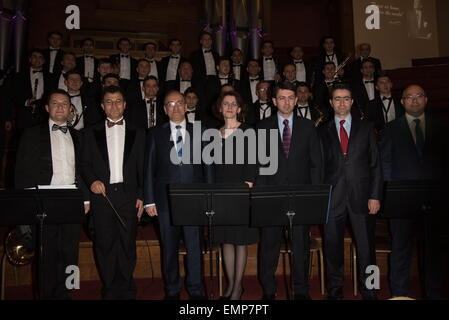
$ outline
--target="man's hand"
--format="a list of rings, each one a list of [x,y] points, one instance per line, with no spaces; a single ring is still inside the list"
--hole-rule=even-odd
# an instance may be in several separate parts
[[[138,208],[137,215],[139,221],[140,221],[143,211],[143,201],[138,199],[137,198],[136,205],[137,210]]]
[[[100,195],[106,196],[105,187],[103,183],[101,181],[97,180],[91,184],[90,189],[93,193],[98,194],[102,194]]]
[[[34,104],[37,100],[38,99],[32,98],[28,99],[26,102],[26,106],[30,106]]]
[[[7,131],[11,131],[13,126],[11,121],[6,121],[5,124],[5,130]]]
[[[369,199],[368,204],[369,214],[372,215],[376,215],[380,209],[380,202],[379,200]]]
[[[84,206],[84,213],[87,214],[90,210],[90,203],[85,203]]]
[[[150,217],[158,216],[157,209],[156,210],[156,205],[151,205],[153,206],[149,206],[145,208],[145,210]]]
[[[252,187],[253,189],[253,183],[251,182],[245,181],[245,182],[251,190]]]

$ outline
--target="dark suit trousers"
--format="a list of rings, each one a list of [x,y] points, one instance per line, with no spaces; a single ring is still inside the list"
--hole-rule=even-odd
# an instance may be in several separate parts
[[[356,246],[358,261],[359,287],[363,297],[373,297],[376,295],[375,290],[368,290],[365,285],[365,281],[367,277],[366,270],[367,266],[376,264],[374,235],[375,225],[375,216],[364,214],[358,214],[352,211],[347,203],[339,206],[335,209],[330,211],[329,216],[328,223],[324,225],[325,255],[327,270],[327,277],[328,295],[334,297],[342,297],[342,291],[344,280],[344,237],[347,218],[349,218],[351,225]]]
[[[187,290],[190,296],[199,296],[204,295],[202,280],[201,246],[200,237],[200,228],[192,226],[178,227],[171,224],[170,215],[168,211],[158,211],[158,217],[162,246],[162,269],[164,274],[165,290],[166,295],[171,296],[179,294],[181,290],[181,279],[179,273],[179,242],[182,231],[184,237],[184,242],[187,254],[186,257],[186,276]]]
[[[281,243],[283,238],[282,233],[283,227],[265,227],[261,228],[260,249],[260,280],[264,291],[264,295],[269,296],[276,294],[276,283],[275,274],[277,267],[279,258]],[[293,273],[294,291],[295,295],[309,295],[308,275],[310,254],[310,240],[309,236],[310,226],[295,226],[293,229]]]
[[[65,283],[66,279],[70,274],[65,273],[67,266],[72,265],[78,266],[79,241],[80,239],[81,225],[75,224],[68,224],[66,225],[44,225],[43,236],[43,280],[44,286],[43,295],[43,299],[56,300],[69,299],[68,290]],[[38,232],[34,236],[39,237]]]
[[[106,185],[106,194],[121,217],[126,225],[126,231],[121,225],[107,201],[102,195],[92,195],[91,202],[92,215],[94,228],[94,239],[96,259],[101,277],[103,281],[102,297],[107,300],[114,299],[112,300],[122,299],[124,300],[135,299],[137,291],[133,275],[136,263],[136,243],[137,221],[137,210],[135,207],[137,199],[126,194],[122,184],[116,184],[112,185]]]

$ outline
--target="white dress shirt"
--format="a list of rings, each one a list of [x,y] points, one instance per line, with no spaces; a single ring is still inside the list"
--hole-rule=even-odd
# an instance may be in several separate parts
[[[185,91],[190,87],[191,87],[191,80],[184,80],[180,79],[180,91],[183,95]]]
[[[311,117],[310,108],[308,104],[303,106],[302,106],[298,104],[297,107],[297,115],[300,117],[306,118],[307,119],[312,120]],[[306,109],[299,109],[301,108],[308,108]]]
[[[395,110],[395,106],[394,101],[392,98],[391,101],[387,100],[382,100],[383,96],[380,97],[380,98],[383,104],[383,115],[386,122],[390,122],[394,120],[395,120],[396,115]],[[391,97],[386,97],[388,98],[392,97],[390,96]]]
[[[54,49],[58,49],[60,48],[56,48],[50,47],[50,55],[49,68],[49,72],[52,73],[53,73],[54,65],[56,57],[56,56],[58,52],[57,50],[51,50]]]
[[[193,124],[195,121],[195,116],[196,108],[194,108],[190,110],[187,110],[186,114],[186,118],[188,122]]]
[[[60,130],[53,131],[52,128],[55,123],[53,120],[49,119],[50,140],[51,144],[52,168],[53,173],[50,185],[70,185],[75,183],[75,154],[73,141],[70,133],[68,130],[65,134]]]
[[[240,77],[242,65],[233,65],[233,69],[234,79],[239,80],[240,80]]]
[[[221,86],[225,85],[229,83],[229,76],[227,75],[228,76],[223,76],[219,75],[219,78]]]
[[[271,57],[263,57],[263,64],[264,80],[269,81],[273,81],[276,71],[276,66],[273,58]],[[270,60],[265,60],[268,58]]]
[[[87,58],[85,54],[84,59],[84,77],[86,77],[90,83],[91,81],[92,83],[94,76],[95,69],[94,62],[94,58]]]
[[[264,102],[260,102],[260,120],[265,119],[271,116],[271,109],[268,103]]]
[[[306,82],[306,71],[305,66],[303,60],[294,60],[294,61],[296,68],[296,80],[300,82]]]
[[[154,118],[153,126],[157,125],[156,124],[157,115],[156,108],[156,98],[144,98],[146,106],[147,114],[147,128],[150,128],[150,123],[151,107],[153,104],[153,120]],[[152,102],[149,101],[152,100]]]
[[[405,114],[406,116],[407,122],[409,126],[414,142],[416,143],[416,131],[415,133],[416,128],[416,124],[414,121],[415,119],[419,119],[420,121],[420,127],[422,131],[424,137],[425,139],[425,126],[426,128],[425,119],[425,113],[424,113],[419,117],[415,117],[407,113]]]
[[[73,129],[80,130],[84,128],[84,118],[82,101],[80,96],[76,96],[70,98],[71,103],[74,105],[76,112],[77,117],[80,117],[78,122]]]
[[[156,61],[153,59],[145,58],[150,62],[151,66],[151,71],[149,75],[152,76],[157,77],[155,78],[159,79],[157,67]]]
[[[129,53],[127,57],[122,57],[122,54],[120,54],[120,78],[130,80],[131,78],[131,60],[129,55]]]
[[[334,53],[329,56],[328,56],[326,52],[326,57],[325,61],[328,62],[333,62],[337,68],[338,64],[339,65],[337,57],[338,56]]]
[[[251,79],[257,79],[260,77],[251,77],[250,75],[249,79],[251,91],[252,98],[252,102],[254,103],[258,100],[258,96],[256,94],[256,89],[257,85],[259,82],[259,80],[251,81]]]
[[[210,50],[202,48],[205,62],[206,70],[206,75],[216,75],[215,65],[215,61],[212,52],[205,52],[206,50]]]
[[[178,67],[180,60],[180,55],[172,55],[170,57],[167,69],[166,77],[165,81],[169,81],[176,80]],[[173,57],[177,57],[177,59],[175,58],[171,58]]]
[[[67,87],[65,84],[65,79],[64,74],[67,72],[63,71],[62,70],[59,80],[58,85],[58,89],[63,89],[61,90],[67,91],[68,88]]]
[[[124,152],[125,136],[126,132],[125,130],[126,122],[124,121],[123,125],[115,125],[109,129],[105,120],[106,135],[108,154],[109,163],[110,171],[110,184],[119,183],[123,183],[123,164]]]
[[[375,79],[362,79],[364,85],[369,99],[370,101],[375,99],[375,87],[374,83],[365,83],[365,81],[371,81]]]
[[[33,73],[33,69],[31,67],[30,70],[30,75],[31,85],[33,97],[37,99],[41,99],[44,91],[44,79],[43,72],[39,72]]]

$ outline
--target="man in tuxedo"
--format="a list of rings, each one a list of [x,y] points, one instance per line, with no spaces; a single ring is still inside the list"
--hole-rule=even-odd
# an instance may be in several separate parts
[[[417,85],[410,85],[404,90],[401,101],[405,109],[405,114],[386,124],[382,137],[381,148],[382,163],[385,181],[404,180],[431,180],[446,185],[448,180],[448,167],[449,145],[447,135],[447,125],[439,117],[428,112],[427,107],[428,98],[423,88]],[[443,278],[443,265],[442,255],[444,251],[440,235],[446,234],[449,229],[446,204],[439,205],[432,203],[432,211],[423,216],[410,211],[410,218],[390,218],[390,228],[392,239],[392,251],[390,257],[390,287],[392,296],[410,296],[410,273],[412,262],[414,230],[418,226],[422,236],[420,243],[425,251],[424,258],[424,275],[423,288],[424,297],[430,299],[441,299]]]
[[[296,66],[293,64],[287,63],[289,64],[285,64],[283,68],[283,75],[284,81],[288,81],[294,85],[296,87],[299,82],[296,79]]]
[[[19,134],[26,128],[35,126],[48,118],[44,108],[46,97],[46,93],[50,91],[50,75],[42,68],[45,62],[43,52],[39,49],[32,49],[29,54],[29,68],[24,68],[24,70],[13,77],[10,95],[11,95],[9,100],[11,104],[9,108],[15,108],[15,113],[16,127],[19,131]]]
[[[330,36],[326,36],[321,39],[320,47],[321,51],[320,56],[316,58],[315,63],[315,77],[312,81],[315,83],[320,82],[323,78],[322,70],[325,64],[329,62],[333,62],[336,67],[340,65],[345,59],[342,54],[338,52],[335,43],[334,38]],[[344,69],[341,69],[338,75],[342,78],[345,72]]]
[[[273,57],[274,49],[274,45],[273,41],[269,40],[264,40],[261,45],[261,49],[262,57],[259,62],[259,66],[261,67],[261,76],[264,81],[269,81],[271,85],[274,85],[275,81],[280,81],[281,79],[280,74],[279,76],[280,66],[279,61]]]
[[[353,104],[352,93],[348,85],[337,84],[332,90],[330,102],[334,110],[334,119],[329,121],[327,125],[320,128],[320,133],[324,158],[324,183],[333,185],[333,191],[327,225],[324,225],[324,235],[325,255],[327,266],[327,291],[329,300],[339,300],[343,298],[344,265],[344,238],[346,222],[349,218],[356,246],[359,265],[358,269],[360,289],[363,299],[376,299],[376,293],[374,289],[367,289],[366,284],[367,275],[366,268],[371,265],[376,265],[374,233],[375,225],[375,215],[379,212],[382,193],[382,173],[379,154],[375,137],[374,127],[372,123],[351,116],[351,108]]]
[[[382,68],[380,60],[371,56],[371,45],[368,43],[363,43],[358,46],[360,55],[360,57],[352,62],[349,66],[349,70],[350,76],[352,81],[356,81],[362,77],[362,75],[360,71],[362,67],[362,62],[369,59],[373,62],[375,70],[375,75],[379,74],[382,70]]]
[[[127,109],[125,112],[125,119],[135,127],[147,129],[166,122],[166,117],[163,108],[163,104],[159,96],[159,84],[157,79],[153,76],[147,76],[144,80],[142,84],[143,98],[135,96],[133,99],[129,100],[129,104]]]
[[[207,105],[210,106],[215,102],[220,93],[221,87],[224,85],[229,85],[233,86],[236,91],[240,91],[239,85],[239,81],[234,79],[231,73],[231,64],[229,58],[220,58],[217,63],[217,75],[208,76],[206,82],[206,89]]]
[[[26,129],[21,138],[16,160],[15,185],[16,189],[32,188],[38,185],[70,185],[77,184],[84,192],[84,213],[89,211],[89,197],[86,187],[80,178],[79,165],[79,153],[81,149],[79,132],[66,126],[70,112],[70,98],[66,92],[58,89],[50,93],[45,108],[49,115],[49,120],[31,128]],[[58,225],[44,224],[43,237],[43,281],[44,289],[42,299],[70,299],[66,282],[67,274],[65,273],[67,266],[78,265],[78,255],[81,224],[66,224]],[[19,230],[30,232],[32,226],[20,226]],[[65,214],[62,207],[60,214]]]
[[[72,70],[65,74],[65,84],[67,87],[67,93],[69,94],[72,107],[71,113],[69,117],[69,126],[77,130],[81,130],[94,124],[99,121],[104,119],[104,113],[98,109],[94,99],[90,98],[85,92],[80,92],[83,84],[83,79],[79,71]]]
[[[143,45],[144,53],[144,59],[148,60],[151,66],[150,70],[151,70],[149,75],[151,75],[159,79],[159,75],[161,71],[160,68],[159,62],[155,60],[155,58],[157,51],[157,47],[156,43],[152,42],[148,42]]]
[[[120,79],[118,75],[114,73],[109,73],[104,76],[102,82],[102,89],[104,90],[105,87],[114,86],[120,86]]]
[[[298,101],[295,107],[294,113],[299,117],[308,119],[314,122],[315,126],[317,127],[323,124],[328,120],[328,116],[325,112],[320,110],[320,106],[312,105],[312,98],[313,96],[311,92],[310,88],[308,84],[304,82],[299,82],[296,88],[296,93]]]
[[[336,70],[336,65],[332,62],[326,62],[323,66],[321,72],[323,76],[319,81],[314,84],[313,91],[314,103],[318,105],[328,114],[333,114],[333,110],[330,103],[330,97],[329,93],[333,86],[335,78],[334,77]]]
[[[218,64],[219,56],[217,52],[212,49],[212,35],[208,32],[200,32],[199,40],[201,47],[199,50],[193,52],[189,59],[195,72],[194,76],[198,78],[199,81],[205,81],[211,76],[217,76],[216,67]]]
[[[256,90],[256,94],[258,98],[254,103],[249,106],[251,106],[248,110],[246,122],[251,125],[256,125],[260,121],[270,117],[275,114],[276,110],[275,106],[272,101],[271,96],[271,86],[270,82],[266,81],[261,81],[257,83]]]
[[[96,75],[95,73],[94,77],[94,81],[87,86],[86,90],[89,96],[97,101],[98,101],[98,105],[100,105],[101,98],[101,94],[103,79],[107,74],[111,74],[113,71],[112,61],[108,59],[99,59]]]
[[[169,49],[172,55],[162,58],[160,65],[162,73],[161,77],[164,77],[160,80],[161,84],[163,79],[164,82],[178,80],[178,68],[180,64],[186,60],[182,55],[181,57],[182,43],[180,39],[174,38],[169,41]]]
[[[294,46],[290,51],[290,63],[295,65],[296,69],[296,77],[295,77],[298,82],[305,82],[309,84],[311,83],[311,79],[312,75],[313,72],[311,67],[308,63],[303,60],[304,54],[302,47],[298,46]]]
[[[81,43],[81,47],[84,54],[76,59],[76,64],[77,68],[81,73],[82,76],[87,79],[89,83],[92,83],[97,75],[98,71],[97,72],[98,64],[98,59],[94,57],[95,45],[93,38],[84,38]]]
[[[184,93],[185,98],[186,102],[186,118],[187,122],[192,123],[196,121],[203,121],[202,113],[202,109],[200,105],[200,102],[199,95],[194,89],[190,87]]]
[[[403,107],[400,99],[395,99],[392,95],[393,82],[388,74],[384,73],[385,74],[380,74],[376,81],[376,89],[379,91],[379,95],[372,101],[368,102],[365,112],[365,118],[374,123],[376,131],[379,133],[383,130],[386,124],[396,119],[401,117],[404,113]]]
[[[137,223],[143,213],[143,168],[145,133],[143,129],[136,129],[123,118],[123,113],[126,107],[125,95],[119,87],[111,86],[105,88],[102,103],[107,119],[85,130],[84,137],[85,146],[82,154],[83,160],[82,173],[85,181],[91,192],[91,206],[94,232],[95,236],[94,246],[98,268],[103,282],[102,295],[103,299],[124,300],[136,299],[136,286],[133,277],[136,261],[136,245]]]
[[[53,31],[48,35],[47,39],[49,48],[43,50],[44,59],[45,63],[43,67],[44,71],[52,74],[60,72],[61,68],[61,63],[63,51],[60,47],[63,41],[63,37],[61,33],[57,31]]]
[[[237,48],[236,48],[232,50],[231,56],[230,58],[232,62],[232,72],[234,76],[234,79],[241,81],[244,77],[245,70],[243,64],[243,55],[241,50]]]
[[[131,80],[127,88],[126,95],[127,93],[127,100],[133,99],[138,100],[138,98],[143,99],[144,94],[143,91],[143,82],[146,77],[150,75],[151,71],[151,66],[150,62],[146,59],[142,59],[137,60],[137,65],[136,69],[137,73],[137,78]]]
[[[287,186],[291,184],[320,184],[321,180],[322,159],[319,138],[314,125],[310,120],[296,117],[293,112],[297,101],[295,88],[290,82],[284,82],[277,85],[272,100],[278,111],[270,117],[259,122],[256,126],[258,130],[270,130],[274,129],[279,131],[277,152],[278,171],[273,175],[259,175],[256,180],[257,185],[280,185]],[[276,295],[276,283],[275,272],[277,267],[282,236],[282,227],[261,227],[259,268],[260,272],[259,276],[262,286],[264,300],[274,300]],[[293,226],[293,232],[294,236],[292,245],[293,255],[292,271],[294,284],[293,288],[295,300],[310,300],[309,292],[308,277],[310,249],[310,226]],[[268,151],[273,143],[268,137],[266,146]]]
[[[186,266],[187,290],[191,299],[206,299],[202,282],[201,241],[201,229],[196,226],[190,226],[178,227],[171,224],[167,185],[175,183],[191,183],[212,182],[212,167],[199,164],[193,164],[193,144],[191,139],[186,143],[187,134],[193,138],[193,126],[185,120],[186,105],[184,97],[180,92],[172,91],[166,95],[164,102],[164,109],[170,121],[162,125],[150,129],[148,133],[146,153],[144,189],[145,199],[145,210],[151,216],[158,216],[161,240],[164,281],[165,299],[170,300],[179,300],[182,283],[179,274],[179,259],[178,255],[179,241],[182,231],[187,254]],[[185,162],[186,148],[190,148],[190,157],[189,162]],[[178,158],[173,161],[173,153]]]
[[[260,69],[258,60],[252,59],[248,61],[246,71],[247,71],[242,79],[240,84],[241,90],[241,95],[245,102],[248,107],[255,103],[258,98],[256,92],[257,92],[256,88],[257,84],[261,81],[260,78]]]
[[[130,53],[131,45],[131,41],[127,38],[120,38],[117,43],[117,49],[120,51],[119,54],[111,55],[110,58],[113,63],[114,64],[120,67],[119,72],[120,82],[120,86],[126,91],[128,85],[131,79],[137,78],[136,65],[137,67],[137,60],[131,57]]]
[[[413,0],[413,9],[407,11],[406,16],[408,28],[408,37],[418,39],[427,40],[431,39],[432,35],[432,29],[431,25],[432,21],[424,9],[423,0]]]
[[[67,87],[65,83],[65,74],[70,71],[75,69],[76,67],[76,57],[74,53],[72,52],[64,52],[62,58],[61,63],[62,69],[58,72],[53,73],[52,78],[53,76],[52,83],[52,90],[57,89],[61,89],[65,91],[67,91]]]
[[[373,61],[368,59],[364,61],[363,60],[361,69],[362,79],[354,79],[352,82],[352,90],[354,94],[354,99],[357,106],[363,111],[365,110],[367,105],[370,101],[374,101],[379,94],[376,88],[375,69]]]

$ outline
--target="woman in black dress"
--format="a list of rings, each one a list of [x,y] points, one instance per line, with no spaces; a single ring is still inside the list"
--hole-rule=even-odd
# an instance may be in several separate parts
[[[215,164],[216,183],[246,183],[251,189],[255,180],[256,170],[256,164],[248,164],[248,142],[245,138],[244,153],[244,160],[243,164],[237,164],[236,157],[237,151],[242,152],[235,144],[236,138],[236,134],[242,133],[246,130],[254,130],[243,122],[244,118],[245,107],[242,99],[236,91],[223,93],[219,98],[214,109],[215,114],[223,120],[224,124],[220,129],[222,140],[222,155],[223,159],[222,164]],[[218,226],[214,228],[214,242],[223,244],[223,250],[225,269],[228,282],[228,286],[222,299],[228,299],[235,300],[240,299],[243,292],[242,282],[247,260],[247,245],[257,243],[258,241],[258,229],[247,226]],[[232,143],[233,153],[233,160],[232,164],[225,164],[225,144]]]

